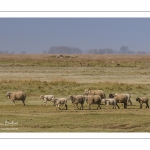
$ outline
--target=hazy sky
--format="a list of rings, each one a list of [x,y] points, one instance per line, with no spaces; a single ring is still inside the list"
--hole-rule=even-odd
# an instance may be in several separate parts
[[[119,50],[121,46],[128,46],[130,50],[138,50],[143,51],[150,52],[150,18],[0,18],[0,51],[8,51],[10,52],[15,51],[15,53],[20,53],[21,51],[25,51],[28,53],[42,53],[49,50],[51,46],[63,46],[76,47],[82,50],[87,50],[97,48],[95,49],[106,48],[110,48],[114,50]]]

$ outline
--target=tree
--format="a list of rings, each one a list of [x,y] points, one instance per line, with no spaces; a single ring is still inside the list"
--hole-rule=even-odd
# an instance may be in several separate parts
[[[129,47],[127,46],[121,46],[120,51],[118,51],[122,54],[125,54],[129,53]]]

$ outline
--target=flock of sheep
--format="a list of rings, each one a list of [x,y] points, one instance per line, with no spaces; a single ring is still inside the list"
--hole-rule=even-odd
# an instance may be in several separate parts
[[[84,110],[83,109],[84,102],[86,101],[89,107],[90,110],[92,104],[97,104],[98,107],[97,108],[101,109],[100,105],[102,104],[102,103],[106,105],[106,107],[107,109],[109,105],[113,105],[113,107],[115,110],[117,105],[118,109],[120,109],[120,107],[118,105],[118,103],[123,103],[124,105],[124,109],[125,107],[126,109],[129,102],[132,106],[131,98],[130,100],[131,96],[130,94],[109,94],[109,98],[106,98],[106,96],[103,90],[90,90],[86,89],[83,94],[84,95],[77,95],[75,96],[71,95],[70,94],[68,98],[55,98],[55,96],[53,95],[42,95],[41,94],[40,99],[43,99],[43,105],[47,105],[47,101],[50,101],[54,103],[54,107],[55,105],[57,110],[57,108],[61,109],[60,106],[60,105],[64,105],[64,109],[68,109],[67,105],[67,101],[70,100],[71,100],[72,104],[78,108]],[[22,104],[25,105],[26,94],[22,91],[18,91],[16,92],[7,92],[7,96],[10,100],[12,102],[15,104],[15,100],[20,100],[24,103]],[[146,108],[149,108],[149,99],[145,97],[141,97],[140,99],[139,97],[135,99],[137,100],[135,101],[139,102],[140,106],[141,109],[144,102],[146,104]],[[80,104],[80,108],[78,106],[78,104]]]

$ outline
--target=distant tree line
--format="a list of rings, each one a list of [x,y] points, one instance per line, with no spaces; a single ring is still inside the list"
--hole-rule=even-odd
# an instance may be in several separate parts
[[[8,51],[4,51],[0,50],[0,54],[15,54],[15,52],[14,51],[10,52]]]
[[[137,51],[129,50],[129,47],[127,46],[121,46],[119,51],[116,51],[108,48],[98,49],[91,49],[86,52],[89,54],[146,54],[146,52],[144,51]]]
[[[42,53],[55,54],[80,54],[84,53],[91,54],[146,54],[146,52],[144,51],[136,51],[130,50],[128,46],[121,46],[119,51],[114,50],[110,48],[106,48],[94,49],[87,50],[86,53],[84,50],[84,52],[80,49],[75,47],[61,46],[54,46],[50,48],[47,52],[45,51]]]
[[[47,53],[50,54],[82,54],[82,50],[78,48],[74,47],[62,46],[54,46],[50,48]]]
[[[8,54],[8,51],[4,51],[0,50],[0,54]]]
[[[101,49],[91,49],[86,52],[89,54],[110,54],[117,53],[113,50],[108,48],[105,48]]]
[[[130,50],[128,46],[121,46],[119,50],[119,51],[114,50],[110,48],[105,48],[95,49],[91,49],[86,51],[82,51],[81,49],[75,47],[61,46],[53,46],[47,51],[43,51],[44,54],[80,54],[84,53],[91,54],[146,54],[146,52],[144,51],[136,51]],[[4,51],[0,50],[0,54],[15,54],[15,53],[13,50],[12,52]],[[21,51],[20,54],[25,54],[28,52],[24,51]]]

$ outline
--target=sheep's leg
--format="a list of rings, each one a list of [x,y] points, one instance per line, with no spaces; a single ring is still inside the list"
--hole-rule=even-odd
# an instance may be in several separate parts
[[[91,109],[91,105],[89,103],[89,111]]]
[[[116,107],[117,103],[115,102],[113,102],[113,108],[116,109]]]
[[[73,104],[73,108],[75,111],[75,104]]]
[[[67,104],[64,104],[64,108],[62,108],[67,110]]]
[[[148,102],[146,105],[146,108],[149,108]]]
[[[11,101],[10,99],[10,105],[14,104],[13,103],[12,99]]]
[[[60,109],[58,105],[56,105],[56,110],[59,108]]]
[[[116,104],[119,110],[121,108],[119,106],[116,102]]]
[[[78,104],[77,102],[77,107],[80,111],[82,109],[80,105],[80,107],[79,109]],[[81,105],[82,105],[82,104],[81,103]]]
[[[59,110],[61,110],[60,105],[58,105]]]
[[[108,109],[108,103],[106,106],[106,109]]]
[[[46,100],[43,101],[43,106],[47,105],[46,104]]]
[[[131,103],[129,104],[132,105],[132,103],[130,99],[127,101],[127,104]]]
[[[47,105],[47,100],[46,102],[46,107]]]
[[[124,107],[126,110],[127,106],[127,103],[124,103]]]
[[[99,105],[100,110],[101,108],[101,106]]]
[[[66,109],[66,106],[65,103],[63,109]]]
[[[24,100],[22,101],[24,106],[25,106],[25,104]]]
[[[81,104],[81,108],[83,111],[83,104]]]
[[[81,111],[82,107],[82,103],[80,108],[78,106],[78,102],[76,105],[77,109],[80,109]]]
[[[113,108],[114,109],[116,109],[116,105],[114,103]]]
[[[98,104],[98,107],[97,110],[98,108],[101,109],[100,104]]]
[[[108,109],[109,103],[108,101],[105,101],[106,109]]]
[[[67,104],[65,104],[66,110],[68,109],[67,106]]]
[[[129,101],[132,106],[132,101],[130,99]]]
[[[15,100],[12,100],[12,102],[14,103],[14,107],[16,105],[15,102]]]
[[[55,106],[55,102],[56,103],[54,99],[54,105],[52,106]]]
[[[58,107],[60,111],[61,109],[58,104],[57,109]]]
[[[78,104],[76,104],[76,108],[79,109]]]

